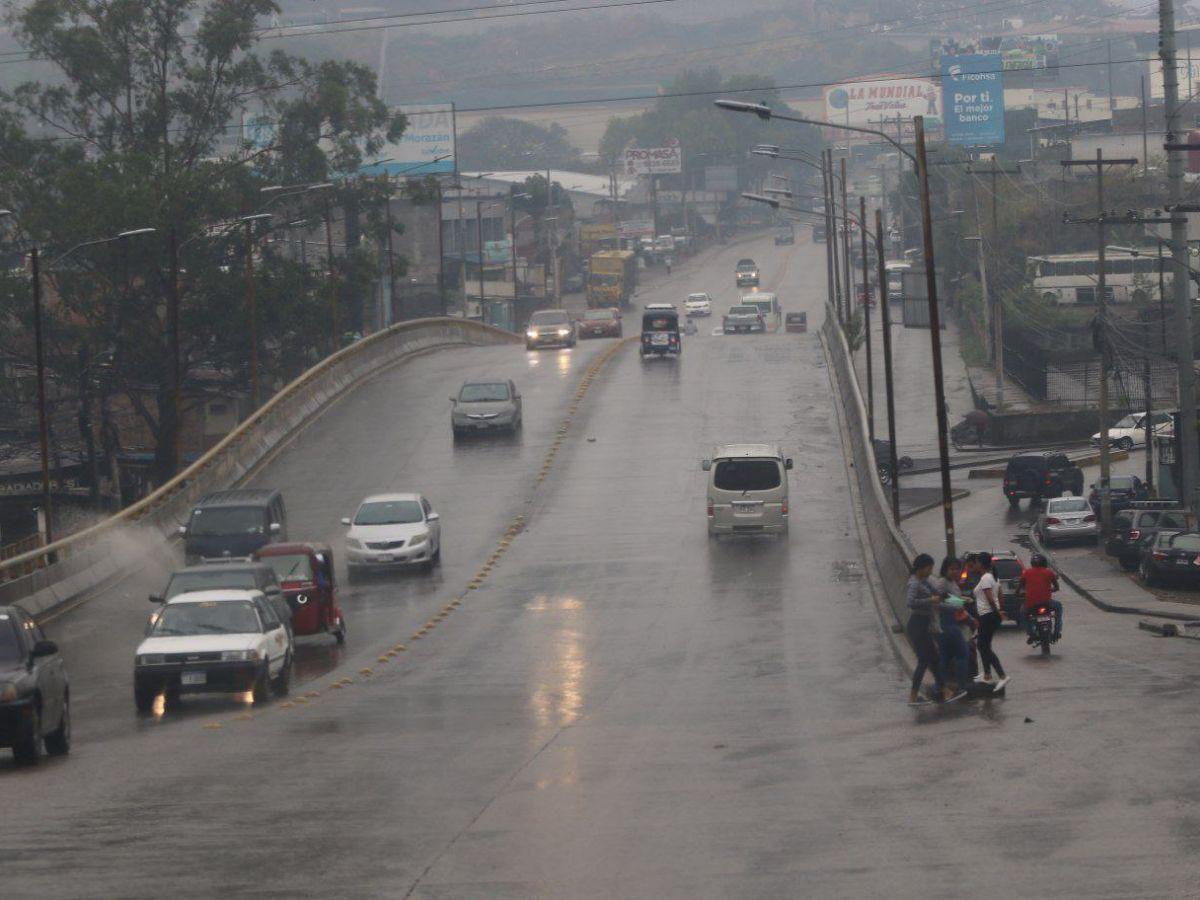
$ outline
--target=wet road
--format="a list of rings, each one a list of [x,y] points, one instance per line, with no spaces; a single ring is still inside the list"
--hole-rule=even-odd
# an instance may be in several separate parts
[[[571,353],[498,348],[429,355],[393,371],[342,402],[255,479],[285,490],[293,533],[337,538],[337,520],[365,493],[391,487],[426,491],[442,514],[447,557],[440,572],[356,585],[344,594],[351,631],[345,659],[325,655],[295,700],[248,711],[220,699],[139,724],[129,702],[129,656],[147,607],[136,582],[52,624],[72,661],[79,726],[73,755],[31,771],[0,767],[7,809],[20,811],[0,837],[4,897],[736,897],[1185,896],[1194,884],[1189,858],[1200,841],[1200,780],[1188,771],[1196,743],[1191,645],[1124,641],[1102,616],[1087,629],[1112,638],[1080,639],[1039,671],[1022,672],[1007,701],[915,714],[904,705],[904,681],[861,582],[840,580],[840,561],[860,561],[824,364],[815,334],[714,337],[703,326],[678,362],[643,363],[626,347],[596,376],[585,370],[612,342],[587,342]],[[787,540],[709,542],[704,532],[702,458],[717,441],[777,439],[797,462],[791,478],[793,529]],[[753,255],[785,307],[820,321],[823,257],[806,242],[775,250],[769,236],[688,264],[639,300],[679,300],[694,289],[731,303],[733,261]],[[446,399],[463,377],[493,372],[516,378],[526,396],[526,433],[515,443],[450,444]],[[538,474],[580,386],[589,385],[543,481]],[[517,514],[526,524],[493,569],[480,572]],[[464,600],[415,642],[411,635],[461,595]],[[384,664],[375,657],[401,642],[406,648]]]

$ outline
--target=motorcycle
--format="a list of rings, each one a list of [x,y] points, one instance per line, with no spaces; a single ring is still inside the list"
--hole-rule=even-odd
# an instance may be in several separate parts
[[[1040,645],[1042,656],[1049,656],[1054,627],[1054,613],[1049,604],[1039,604],[1030,611],[1034,624],[1033,630],[1034,644]]]

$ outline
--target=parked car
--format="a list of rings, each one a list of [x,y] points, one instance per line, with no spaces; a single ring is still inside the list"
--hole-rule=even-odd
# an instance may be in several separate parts
[[[526,333],[526,349],[531,350],[545,346],[574,347],[577,341],[576,328],[568,313],[561,309],[536,310],[532,315]]]
[[[1145,446],[1145,413],[1134,413],[1124,417],[1110,427],[1108,431],[1109,446],[1118,450],[1129,450],[1137,446]],[[1172,429],[1172,415],[1164,410],[1151,413],[1151,427],[1155,434],[1169,434]],[[1098,432],[1091,437],[1092,444],[1098,447],[1100,443],[1100,433]]]
[[[688,295],[685,301],[684,306],[686,316],[690,318],[697,317],[711,317],[712,313],[712,298],[707,292],[696,292]]]
[[[785,332],[792,333],[805,333],[807,330],[807,317],[806,312],[793,312],[785,314]]]
[[[1002,606],[1005,616],[1011,621],[1017,621],[1024,600],[1024,590],[1020,582],[1020,577],[1024,570],[1024,566],[1014,551],[1007,550],[988,551],[993,563],[993,574],[1000,586],[1002,599]],[[972,592],[978,582],[977,577],[964,568],[959,580],[959,588],[965,595]]]
[[[793,227],[789,226],[779,228],[776,232],[774,238],[774,246],[786,245],[790,245],[794,244],[794,234]]]
[[[1141,581],[1149,587],[1167,582],[1182,582],[1191,587],[1200,587],[1200,532],[1174,532],[1162,530],[1158,532],[1152,540],[1143,545],[1139,560],[1138,574]]]
[[[224,589],[256,590],[262,592],[273,605],[279,617],[291,631],[292,611],[284,598],[281,586],[275,571],[270,565],[250,560],[231,560],[213,562],[184,568],[173,572],[161,594],[153,594],[149,596],[150,603],[161,604],[184,593]],[[161,612],[161,607],[151,615],[147,630],[147,634]]]
[[[134,699],[138,713],[151,713],[159,693],[164,694],[166,705],[172,705],[183,693],[224,693],[251,692],[256,704],[266,701],[272,691],[280,697],[289,692],[294,656],[292,637],[263,593],[249,590],[215,590],[181,594],[166,602],[152,629],[136,650],[134,664]]]
[[[70,690],[65,664],[55,643],[47,639],[40,626],[21,607],[0,605],[0,747],[10,747],[17,764],[36,764],[44,750],[51,755],[62,755],[69,752],[71,745]]]
[[[1132,503],[1127,509],[1114,516],[1111,537],[1106,541],[1105,548],[1108,555],[1117,557],[1120,565],[1129,572],[1137,569],[1140,563],[1142,550],[1162,531],[1191,531],[1197,529],[1197,521],[1191,513],[1181,509],[1177,503],[1166,501],[1141,501]]]
[[[623,333],[622,318],[619,310],[614,307],[588,309],[584,312],[578,324],[579,339],[605,337],[621,337]]]
[[[185,562],[190,565],[209,559],[228,557],[246,558],[264,544],[287,540],[287,518],[282,496],[279,491],[267,489],[239,489],[210,493],[193,506],[187,525],[179,525],[179,534],[183,537]]]
[[[1095,542],[1098,538],[1100,533],[1097,515],[1086,500],[1076,497],[1062,497],[1048,500],[1034,524],[1034,532],[1046,547],[1057,541],[1085,539]]]
[[[1109,491],[1111,508],[1115,512],[1128,508],[1135,501],[1148,499],[1148,491],[1144,483],[1135,475],[1112,475],[1109,481]],[[1094,511],[1099,513],[1101,506],[1101,500],[1098,483],[1092,483],[1088,497],[1088,501]]]
[[[760,332],[765,333],[766,327],[764,318],[757,306],[747,304],[732,306],[723,317],[722,328],[724,334]]]
[[[345,540],[349,581],[353,581],[363,570],[420,566],[428,570],[441,560],[441,534],[440,517],[426,497],[416,493],[389,493],[370,496],[362,501],[353,517],[340,520],[348,529]]]
[[[758,286],[760,277],[759,268],[752,258],[743,258],[738,261],[735,267],[735,282],[738,287],[749,286]]]
[[[450,397],[452,434],[455,439],[461,439],[469,433],[481,433],[501,430],[515,433],[522,427],[523,417],[522,398],[511,379],[489,379],[465,382],[456,396]]]
[[[1003,492],[1013,508],[1017,508],[1021,499],[1028,498],[1035,504],[1047,498],[1059,497],[1067,493],[1082,495],[1084,479],[1082,470],[1071,462],[1065,454],[1056,452],[1022,453],[1014,455],[1007,464],[1003,482]]]

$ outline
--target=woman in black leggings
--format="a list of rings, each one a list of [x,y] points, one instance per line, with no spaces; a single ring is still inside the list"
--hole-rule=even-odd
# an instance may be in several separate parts
[[[992,559],[989,553],[979,553],[974,564],[978,581],[973,592],[977,605],[979,628],[977,640],[980,659],[983,669],[982,682],[992,683],[992,670],[999,678],[994,684],[993,690],[998,691],[1004,688],[1008,680],[1003,667],[992,647],[993,637],[1000,627],[1003,618],[1000,589],[992,570]]]
[[[906,604],[910,614],[906,627],[906,634],[917,656],[917,665],[913,673],[909,703],[914,705],[920,701],[919,692],[926,670],[931,671],[939,699],[949,699],[950,693],[945,687],[934,638],[937,628],[937,608],[942,599],[929,581],[934,565],[934,559],[929,554],[920,554],[914,559],[906,588]]]

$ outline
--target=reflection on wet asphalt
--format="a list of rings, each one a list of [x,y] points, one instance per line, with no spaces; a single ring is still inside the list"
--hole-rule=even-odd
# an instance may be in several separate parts
[[[88,704],[72,758],[36,771],[0,771],[25,827],[7,830],[3,846],[5,896],[196,897],[255,894],[294,897],[898,897],[1185,896],[1191,884],[1182,866],[1200,835],[1187,801],[1200,795],[1189,765],[1200,730],[1193,722],[1194,660],[1182,642],[1135,643],[1107,619],[1078,612],[1080,636],[1037,668],[1003,642],[1018,674],[1006,700],[913,712],[904,705],[906,687],[867,591],[818,335],[717,336],[700,329],[679,360],[643,363],[627,348],[593,381],[544,482],[536,477],[586,368],[611,342],[535,354],[508,347],[429,355],[350,395],[255,480],[284,488],[293,531],[330,541],[340,555],[338,518],[373,490],[423,490],[443,515],[446,563],[432,574],[400,573],[340,587],[350,629],[344,655],[319,641],[303,648],[305,690],[260,710],[201,702],[153,728],[134,719],[127,670],[146,585],[130,585],[58,624]],[[705,533],[703,459],[717,442],[777,440],[794,460],[789,537],[711,541]],[[689,265],[638,299],[681,301],[689,290],[709,290],[721,305],[733,302],[732,264],[753,255],[786,309],[804,308],[819,323],[821,247],[772,248],[769,235]],[[512,376],[525,393],[526,430],[519,440],[451,443],[446,399],[464,377]],[[464,591],[518,514],[525,527],[474,590]],[[460,594],[466,598],[418,640],[409,639]],[[112,637],[85,646],[103,621]],[[1004,535],[1019,530],[997,514]],[[386,664],[376,657],[404,642]]]

